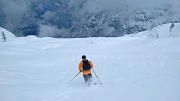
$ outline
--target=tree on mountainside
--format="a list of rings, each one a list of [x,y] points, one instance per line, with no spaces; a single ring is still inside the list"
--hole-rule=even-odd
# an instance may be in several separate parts
[[[153,30],[151,29],[155,27],[155,23],[153,22],[150,27],[150,31]]]
[[[176,26],[175,25],[173,21],[170,27],[170,33],[172,29],[172,28]]]
[[[4,42],[5,42],[7,38],[2,30],[2,38],[0,38],[4,40]]]

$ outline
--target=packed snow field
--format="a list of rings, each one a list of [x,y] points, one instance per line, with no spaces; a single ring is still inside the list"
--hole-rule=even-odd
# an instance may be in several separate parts
[[[38,38],[34,36],[22,37],[15,37],[9,32],[2,28],[0,28],[0,34],[3,30],[7,37],[7,42],[0,41],[0,101],[180,101],[180,36],[180,24],[175,24],[176,26],[169,33],[169,28],[170,24],[165,24],[167,25],[158,26],[149,31],[128,35],[122,37],[106,38],[84,38],[60,39],[46,37],[42,38]],[[78,65],[81,60],[81,55],[86,55],[88,59],[92,61],[94,65],[94,70],[98,77],[102,83],[102,85],[100,85],[98,80],[92,71],[92,82],[90,86],[85,83],[81,74],[80,74],[70,82],[70,81],[78,72]],[[97,86],[93,84],[97,82]]]

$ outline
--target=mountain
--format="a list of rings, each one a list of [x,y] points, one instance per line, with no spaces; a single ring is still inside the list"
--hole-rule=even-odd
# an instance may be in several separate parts
[[[178,0],[173,2],[174,3],[169,2],[163,3],[170,0],[160,0],[160,5],[155,2],[145,2],[141,0],[129,1],[127,0],[124,4],[124,1],[120,0],[117,2],[116,0],[112,0],[111,3],[107,0],[103,1],[103,0],[47,0],[15,0],[11,1],[3,0],[0,3],[0,17],[1,15],[0,26],[1,26],[13,32],[16,36],[20,36],[35,35],[39,37],[45,37],[47,36],[60,38],[61,37],[113,37],[122,36],[127,34],[131,34],[143,31],[150,29],[151,25],[155,26],[163,24],[172,22],[176,23],[180,22],[180,13],[179,15],[180,4]],[[142,5],[137,4],[142,2]],[[8,7],[13,7],[13,10]]]

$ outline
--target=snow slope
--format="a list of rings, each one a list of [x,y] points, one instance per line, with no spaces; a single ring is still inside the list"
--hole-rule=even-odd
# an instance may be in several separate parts
[[[147,31],[122,37],[106,38],[86,38],[64,39],[58,39],[46,37],[44,38],[38,38],[34,36],[22,37],[14,37],[10,40],[6,42],[0,41],[0,101],[180,101],[180,38],[171,36],[168,28],[170,24],[158,26],[151,31]],[[99,85],[98,80],[92,72],[93,78],[93,83],[98,83],[97,85],[93,85],[87,86],[84,82],[81,74],[78,75],[73,81],[69,82],[78,72],[77,68],[78,64],[81,60],[81,56],[85,54],[94,64],[94,69],[103,85]],[[174,34],[180,35],[180,24],[176,24],[171,33]],[[155,36],[157,32],[159,34],[159,38],[148,36],[152,34]],[[4,33],[8,33],[6,30]]]
[[[180,37],[180,25],[178,22],[177,24],[176,22],[175,27],[173,27],[171,32],[170,33],[170,28],[171,24],[166,24],[157,26],[150,30],[145,31],[134,34],[124,36],[126,37],[132,37],[136,36],[134,37],[139,37],[147,39],[154,39],[161,38],[159,39],[163,38],[178,37]]]
[[[4,32],[6,36],[6,37],[11,38],[15,37],[12,33],[5,29],[0,26],[0,34],[2,37],[2,32]]]

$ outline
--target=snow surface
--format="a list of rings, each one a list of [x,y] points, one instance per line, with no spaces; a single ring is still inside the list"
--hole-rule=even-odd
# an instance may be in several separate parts
[[[165,24],[167,25],[158,26],[149,31],[128,35],[123,37],[103,38],[82,38],[60,39],[46,37],[42,38],[38,38],[34,36],[22,37],[14,37],[9,32],[2,28],[0,28],[0,34],[2,30],[8,37],[7,43],[0,39],[0,101],[180,101],[180,34],[180,24],[176,24],[171,33],[169,31],[170,24]],[[93,78],[93,83],[97,83],[97,85],[92,84],[89,86],[85,84],[81,73],[76,78],[69,82],[78,72],[78,64],[81,60],[81,56],[85,54],[94,64],[94,70],[102,83],[102,85],[100,85],[95,75],[92,72]],[[158,38],[155,36],[158,34]]]

